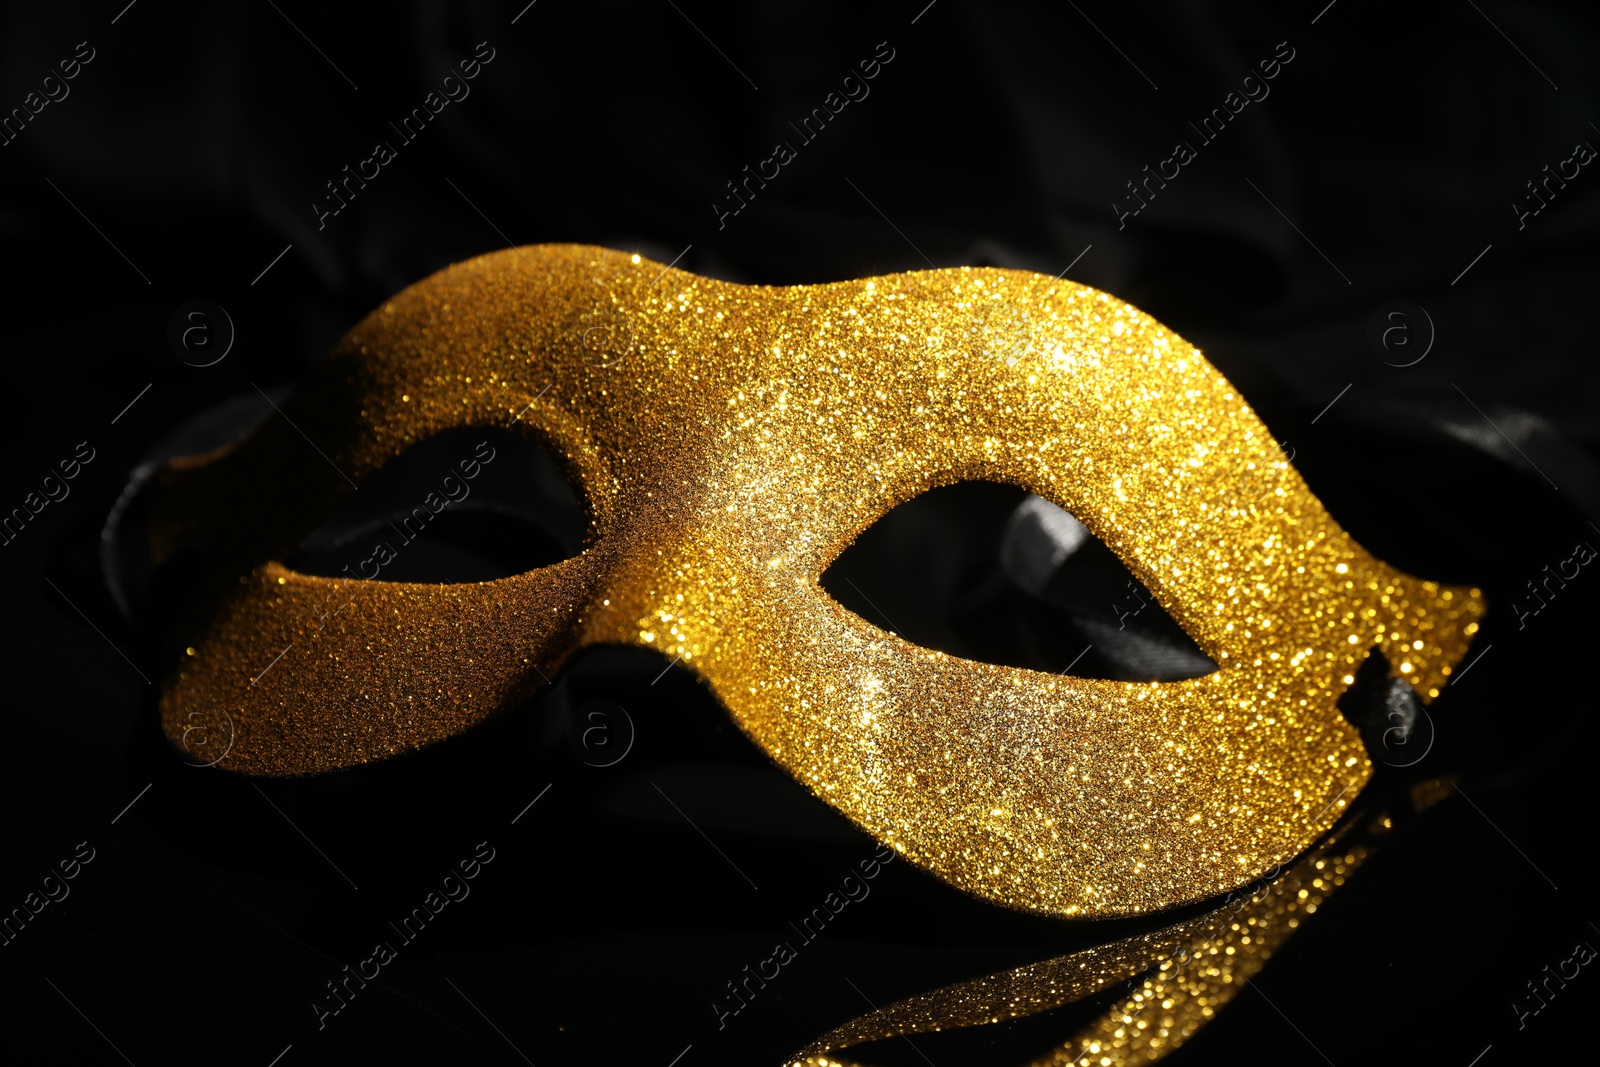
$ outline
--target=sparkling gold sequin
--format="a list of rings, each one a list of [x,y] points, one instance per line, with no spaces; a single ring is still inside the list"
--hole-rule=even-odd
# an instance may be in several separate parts
[[[1070,917],[1137,913],[1222,893],[1297,855],[1338,817],[1372,772],[1359,738],[1333,705],[1371,649],[1381,649],[1426,702],[1464,654],[1483,608],[1480,592],[1408,577],[1370,556],[1332,521],[1234,388],[1189,344],[1134,307],[1080,284],[1017,271],[961,268],[789,289],[730,285],[590,246],[513,248],[456,265],[406,289],[358,324],[277,417],[234,449],[173,464],[161,477],[151,530],[157,558],[198,534],[212,545],[212,597],[160,697],[164,727],[174,743],[198,724],[233,738],[222,767],[257,776],[323,772],[414,749],[453,735],[542,685],[577,649],[605,642],[654,648],[703,678],[747,735],[805,787],[912,861],[971,893],[1008,906]],[[893,506],[931,487],[968,478],[1012,482],[1068,509],[1116,552],[1221,669],[1193,681],[1141,684],[1063,677],[959,659],[907,643],[843,609],[819,588],[819,575],[854,538]],[[456,585],[353,582],[299,575],[276,563],[357,483],[417,442],[450,427],[516,425],[564,457],[592,508],[591,544],[578,558],[496,582]]]

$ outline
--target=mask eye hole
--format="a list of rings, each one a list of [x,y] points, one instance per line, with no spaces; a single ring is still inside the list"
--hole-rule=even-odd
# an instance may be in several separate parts
[[[829,566],[820,579],[822,587],[842,605],[869,622],[917,644],[963,658],[1033,670],[1126,681],[1170,681],[1207,675],[1219,668],[1157,602],[1114,553],[1064,510],[1017,487],[973,480],[930,490],[884,514]]]
[[[486,581],[512,576],[573,557],[581,553],[590,522],[582,497],[552,454],[520,435],[498,428],[466,427],[442,432],[413,446],[370,477],[302,541],[283,563],[302,573],[323,576],[441,584]]]

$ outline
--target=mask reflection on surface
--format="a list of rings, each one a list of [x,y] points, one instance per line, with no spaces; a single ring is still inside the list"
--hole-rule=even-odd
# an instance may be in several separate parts
[[[1216,909],[1167,927],[1041,962],[946,986],[887,1006],[830,1031],[799,1052],[788,1067],[866,1067],[870,1060],[842,1059],[832,1053],[859,1045],[906,1035],[999,1024],[1043,1013],[1124,987],[1094,1019],[1049,1053],[1029,1061],[1026,1067],[1108,1067],[1157,1062],[1189,1040],[1244,988],[1291,935],[1371,856],[1393,826],[1389,814],[1366,804],[1324,841],[1286,869],[1247,891],[1229,894]],[[1433,779],[1411,788],[1412,809],[1419,813],[1451,795],[1451,782]]]

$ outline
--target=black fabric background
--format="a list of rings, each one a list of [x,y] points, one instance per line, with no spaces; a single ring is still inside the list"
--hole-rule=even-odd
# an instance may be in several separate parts
[[[516,243],[575,241],[627,249],[732,281],[790,284],[970,263],[1059,272],[1139,305],[1200,346],[1258,408],[1335,516],[1379,555],[1428,577],[1483,585],[1500,609],[1479,640],[1494,649],[1437,704],[1433,773],[1461,773],[1467,793],[1414,822],[1337,896],[1174,1062],[1533,1062],[1584,1058],[1599,978],[1585,969],[1520,1028],[1510,1002],[1582,940],[1600,946],[1592,883],[1592,579],[1586,571],[1522,629],[1504,607],[1524,583],[1600,534],[1558,475],[1440,443],[1403,418],[1365,419],[1382,402],[1424,402],[1464,423],[1511,406],[1539,414],[1587,450],[1598,436],[1593,345],[1600,179],[1586,167],[1520,230],[1511,203],[1581,140],[1598,145],[1594,14],[1576,5],[1311,3],[1203,5],[766,4],[450,5],[166,4],[7,5],[0,15],[0,108],[11,109],[84,39],[96,57],[0,154],[0,323],[8,357],[0,499],[8,510],[81,440],[98,452],[71,491],[0,551],[5,596],[1,908],[9,909],[84,839],[97,857],[0,955],[10,1044],[81,1062],[334,1063],[351,1057],[497,1063],[770,1063],[875,1003],[1119,934],[996,912],[900,866],[722,1031],[708,1001],[873,846],[769,767],[694,683],[645,656],[579,663],[561,691],[623,703],[640,729],[628,761],[601,771],[573,760],[545,703],[414,759],[312,781],[255,785],[177,763],[156,731],[153,692],[110,644],[140,663],[145,637],[119,620],[94,573],[96,530],[134,462],[179,420],[242,391],[292,383],[380,299],[451,262]],[[306,1004],[480,839],[497,850],[475,889],[321,1031]],[[321,231],[310,203],[483,40],[496,50],[480,78]],[[896,58],[758,198],[720,229],[711,203],[884,40]],[[1296,57],[1218,138],[1122,230],[1110,204],[1283,41]],[[1065,1016],[1008,1030],[886,1043],[862,1058],[881,1063],[1018,1063],[1068,1035]],[[167,316],[192,298],[226,306],[238,339],[222,364],[195,370],[166,348]],[[1388,366],[1364,342],[1369,315],[1396,298],[1426,307],[1438,338],[1415,367]],[[889,558],[937,560],[941,544],[979,542],[997,516],[958,514],[897,525]],[[892,615],[924,578],[905,566],[880,570],[879,603]],[[660,784],[761,888],[754,891],[649,787]]]

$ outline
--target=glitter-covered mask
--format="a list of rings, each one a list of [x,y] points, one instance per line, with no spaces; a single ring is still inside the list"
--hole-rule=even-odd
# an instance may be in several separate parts
[[[1424,702],[1436,696],[1478,627],[1481,593],[1406,576],[1372,557],[1329,517],[1242,398],[1196,349],[1136,308],[1086,286],[1014,270],[953,268],[817,286],[765,287],[721,283],[598,247],[544,246],[503,251],[454,266],[402,291],[359,324],[273,418],[236,446],[169,464],[155,479],[150,551],[157,562],[198,536],[210,544],[210,591],[193,645],[165,676],[160,703],[165,732],[180,747],[195,729],[230,740],[219,766],[254,776],[325,773],[431,745],[523,700],[578,650],[601,644],[644,646],[696,673],[750,739],[807,789],[909,859],[958,887],[1004,905],[1054,915],[1095,917],[1143,912],[1226,892],[1295,857],[1333,824],[1373,771],[1359,736],[1334,705],[1375,650]],[[933,487],[970,479],[1012,483],[1069,510],[1124,562],[1219,669],[1182,682],[1139,683],[1061,676],[958,658],[904,641],[838,605],[818,583],[828,565],[885,512]],[[590,512],[586,548],[574,558],[492,582],[445,585],[314,577],[280,563],[344,497],[416,443],[459,427],[514,427],[563,459]]]

